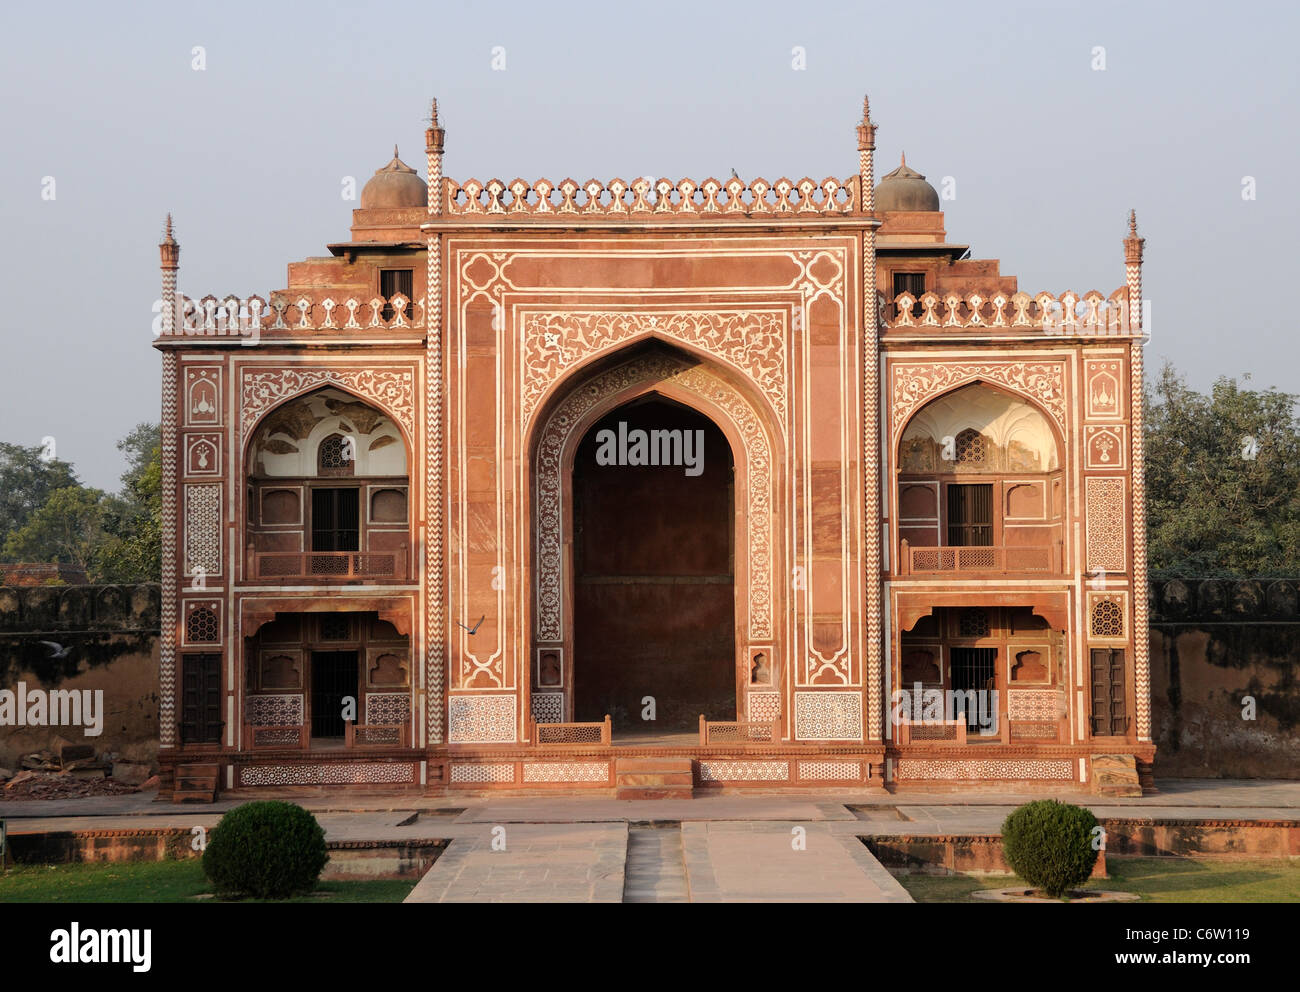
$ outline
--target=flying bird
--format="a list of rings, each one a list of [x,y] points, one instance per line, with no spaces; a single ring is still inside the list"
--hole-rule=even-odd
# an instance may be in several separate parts
[[[738,179],[740,178],[738,175],[737,171],[733,168],[731,170],[731,176]]]
[[[70,646],[65,647],[55,642],[41,640],[39,643],[48,649],[47,657],[53,659],[61,659],[67,657],[70,651]]]
[[[481,625],[485,618],[483,614],[472,629],[464,624],[456,621],[458,625],[468,631],[471,636],[475,634]]]

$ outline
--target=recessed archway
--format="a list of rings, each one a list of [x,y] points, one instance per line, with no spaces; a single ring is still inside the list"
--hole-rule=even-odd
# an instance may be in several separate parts
[[[575,453],[572,471],[574,571],[574,707],[578,721],[600,721],[607,712],[620,732],[693,730],[701,713],[713,720],[736,719],[734,463],[729,443],[720,428],[700,412],[652,393],[610,411],[587,430]]]

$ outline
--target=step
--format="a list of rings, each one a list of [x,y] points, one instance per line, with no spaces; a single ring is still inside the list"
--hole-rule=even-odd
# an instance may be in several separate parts
[[[634,758],[616,757],[616,772],[690,772],[692,768],[692,759],[688,757],[678,758],[668,757],[646,758]]]
[[[616,783],[619,788],[630,787],[670,787],[675,786],[687,788],[693,787],[694,779],[692,772],[688,770],[684,772],[675,772],[617,773]]]
[[[693,789],[687,788],[675,787],[673,788],[619,788],[616,792],[616,798],[620,800],[651,800],[674,799],[693,799]]]
[[[692,799],[694,783],[693,763],[690,758],[620,758],[615,761],[616,785],[616,798],[630,800],[653,799]]]
[[[199,789],[178,789],[173,790],[172,799],[173,803],[212,803],[216,800],[213,790]]]
[[[205,762],[203,763],[184,763],[176,766],[176,773],[178,777],[184,775],[189,775],[218,776],[220,771],[220,765],[215,762]]]

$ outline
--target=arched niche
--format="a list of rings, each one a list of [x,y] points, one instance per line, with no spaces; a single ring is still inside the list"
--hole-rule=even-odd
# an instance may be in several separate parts
[[[323,475],[321,465],[337,466],[340,452],[351,462],[350,475],[361,477],[405,477],[408,473],[406,444],[398,427],[384,412],[339,389],[328,387],[289,400],[268,413],[257,426],[248,446],[247,467],[252,478],[308,478]]]
[[[969,384],[933,399],[913,415],[900,438],[898,465],[901,472],[952,472],[956,473],[1053,472],[1062,465],[1057,435],[1047,417],[1035,406],[1024,399],[981,382]]]

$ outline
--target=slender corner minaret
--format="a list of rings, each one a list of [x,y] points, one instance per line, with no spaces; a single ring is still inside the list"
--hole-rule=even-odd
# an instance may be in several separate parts
[[[860,153],[860,178],[861,195],[860,208],[863,213],[874,213],[874,157],[876,126],[870,119],[868,98],[864,95],[862,119],[857,128],[859,153]]]
[[[1145,240],[1138,235],[1135,210],[1130,210],[1128,235],[1123,241],[1129,302],[1131,388],[1131,459],[1134,631],[1135,708],[1137,737],[1140,742],[1149,742],[1152,738],[1150,690],[1148,562],[1147,557],[1147,521],[1145,505],[1144,402],[1143,310],[1141,272]]]
[[[177,517],[178,512],[177,467],[179,388],[179,363],[176,349],[168,347],[162,350],[162,406],[160,424],[161,491],[160,496],[161,563],[159,671],[159,716],[160,748],[168,749],[176,746],[176,675],[178,634]],[[164,237],[159,245],[162,289],[161,314],[163,339],[177,332],[176,286],[180,247],[173,235],[171,213],[166,218]]]
[[[1129,293],[1129,325],[1136,331],[1142,330],[1142,299],[1141,272],[1145,239],[1138,236],[1135,210],[1131,209],[1129,216],[1129,232],[1124,241],[1126,280]]]
[[[161,314],[163,335],[170,335],[176,333],[176,286],[180,247],[173,235],[171,214],[168,212],[165,223],[164,238],[159,244],[162,292]]]
[[[879,310],[876,287],[876,226],[873,217],[864,228],[862,241],[863,369],[863,464],[866,594],[865,611],[867,704],[866,741],[884,741],[884,694],[886,688],[882,662],[883,630],[882,590],[882,542],[880,444],[881,409],[879,379]],[[864,95],[862,118],[857,128],[859,156],[860,212],[869,217],[874,214],[874,156],[876,127],[870,118],[869,99]]]
[[[427,176],[428,184],[428,207],[430,215],[441,215],[443,206],[442,160],[445,132],[439,125],[437,105],[437,101],[435,97],[431,104],[431,112],[430,125],[426,132]]]
[[[424,303],[426,343],[425,367],[426,397],[424,562],[425,650],[423,735],[426,746],[443,744],[448,631],[444,576],[444,507],[443,500],[445,445],[443,410],[444,401],[442,336],[441,235],[437,230],[426,229],[426,291]],[[426,131],[428,214],[430,223],[442,215],[445,192],[441,173],[445,131],[439,125],[436,97],[431,103],[430,123]]]

